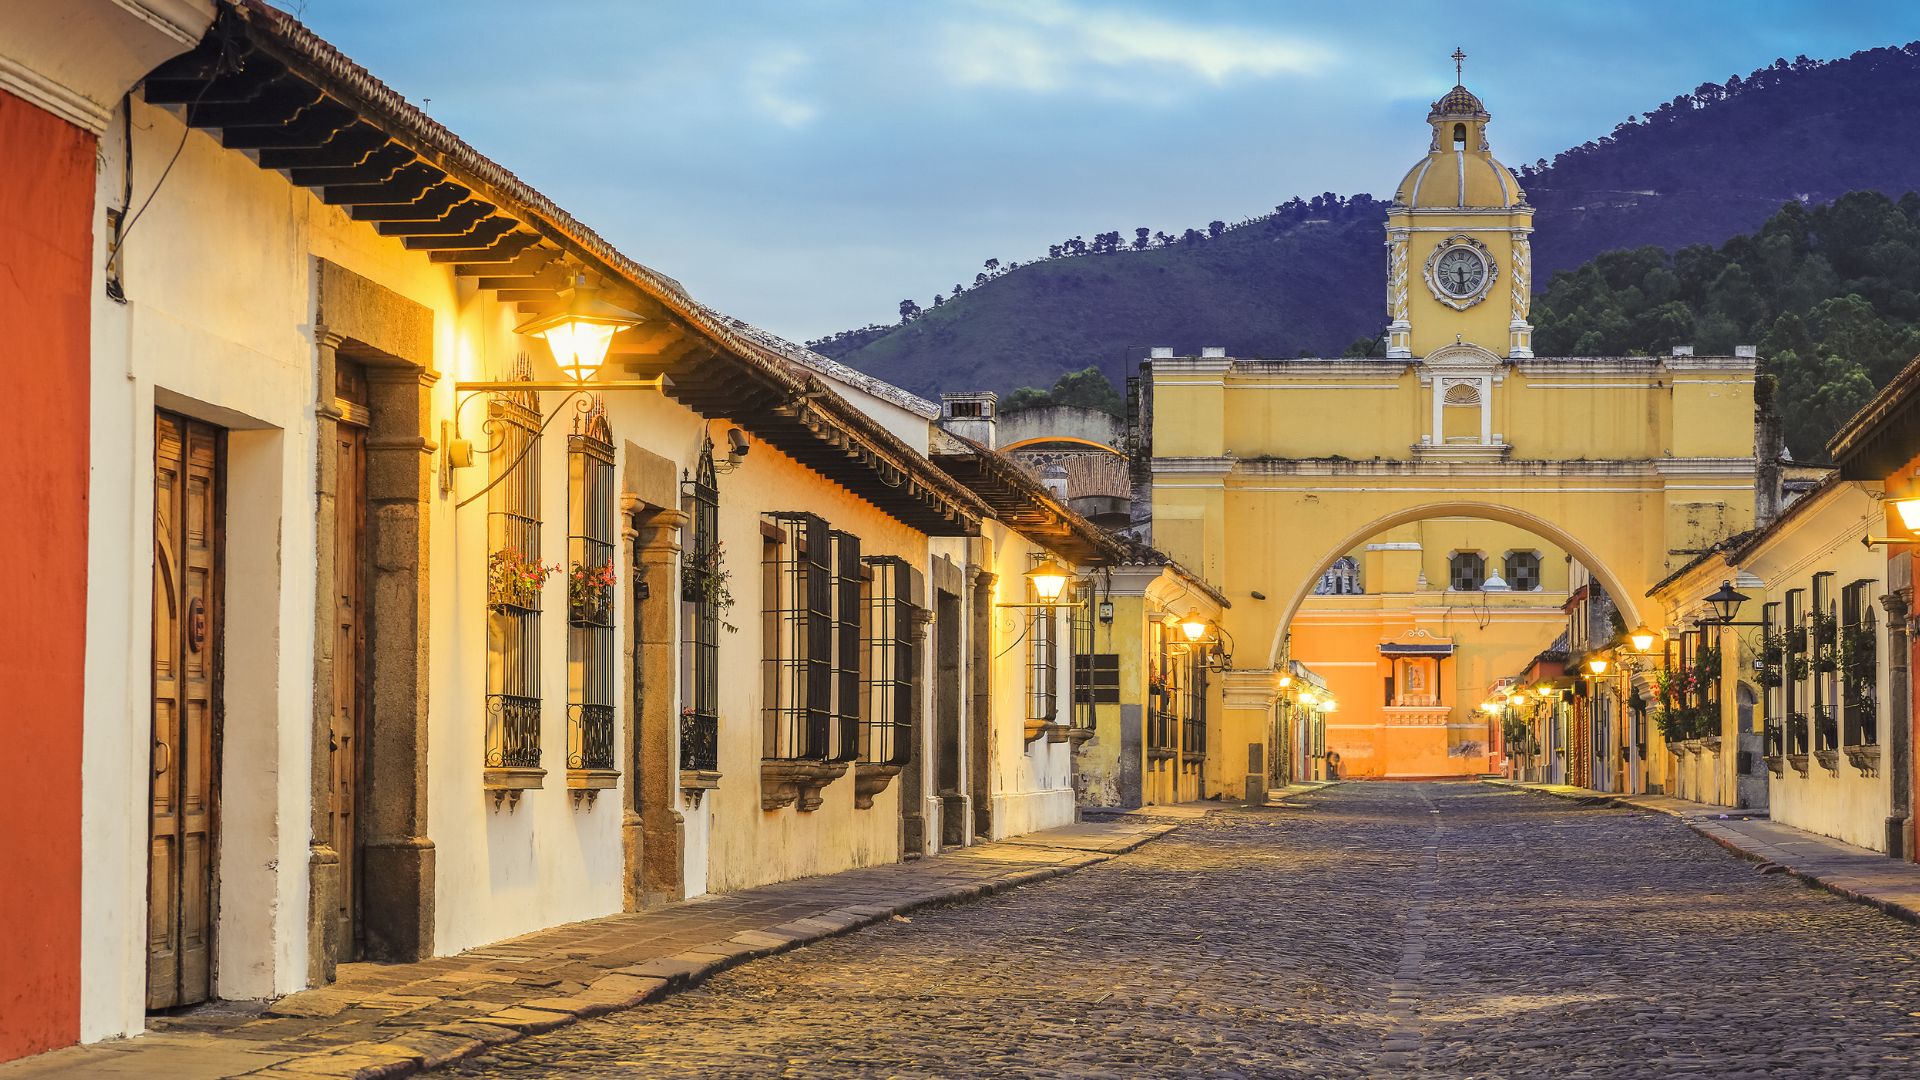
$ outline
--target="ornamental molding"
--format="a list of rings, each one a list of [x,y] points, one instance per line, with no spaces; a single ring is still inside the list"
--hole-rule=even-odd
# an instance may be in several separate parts
[[[1488,247],[1478,240],[1460,231],[1436,245],[1426,260],[1423,269],[1423,277],[1431,293],[1436,300],[1458,311],[1464,311],[1482,302],[1489,294],[1498,277],[1499,267]],[[1471,251],[1482,263],[1485,272],[1480,283],[1471,294],[1457,297],[1442,288],[1436,276],[1439,261],[1446,255],[1455,250]]]
[[[1228,455],[1215,457],[1156,457],[1151,460],[1151,470],[1157,475],[1207,476],[1222,477],[1236,470],[1238,458]]]

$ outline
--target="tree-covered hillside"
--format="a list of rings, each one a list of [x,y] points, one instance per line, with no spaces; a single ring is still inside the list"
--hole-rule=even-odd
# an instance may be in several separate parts
[[[1576,271],[1556,273],[1534,310],[1536,352],[1542,355],[1659,354],[1678,344],[1692,344],[1698,352],[1726,354],[1737,344],[1758,344],[1764,368],[1779,380],[1776,399],[1790,450],[1801,460],[1821,460],[1826,439],[1920,349],[1920,196],[1905,194],[1897,203],[1877,193],[1859,191],[1813,209],[1790,202],[1753,234],[1736,237],[1717,248],[1696,244],[1671,253],[1653,246],[1604,254]]]
[[[1291,200],[1256,218],[1166,231],[1135,225],[1050,244],[1047,257],[1023,264],[990,258],[938,296],[902,301],[899,325],[863,328],[812,343],[830,356],[918,392],[1050,385],[1060,374],[1094,364],[1118,383],[1149,346],[1225,345],[1236,355],[1335,354],[1384,325],[1384,203],[1364,195],[1345,199],[1329,195]],[[1698,87],[1620,125],[1612,133],[1520,170],[1537,215],[1534,248],[1538,281],[1609,250],[1719,243],[1756,227],[1785,202],[1824,203],[1856,189],[1895,195],[1920,186],[1920,119],[1920,44],[1864,51],[1838,61],[1780,60],[1744,77]],[[1406,136],[1410,159],[1423,148],[1417,128]],[[1495,101],[1493,111],[1525,109],[1525,101]]]

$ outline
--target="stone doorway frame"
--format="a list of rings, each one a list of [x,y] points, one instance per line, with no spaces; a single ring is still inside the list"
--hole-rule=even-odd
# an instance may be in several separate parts
[[[367,959],[413,961],[433,955],[435,914],[435,849],[427,831],[430,519],[435,489],[432,388],[440,377],[433,364],[433,311],[324,259],[316,259],[315,382],[316,510],[316,628],[311,766],[308,941],[310,985],[331,982],[347,944],[337,939],[341,852],[332,849],[327,820],[329,729],[335,704],[332,620],[338,480],[333,444],[341,415],[335,404],[337,361],[343,355],[366,367],[369,403],[366,494],[369,697],[362,740],[364,781],[360,806],[364,954]]]
[[[628,719],[622,734],[623,783],[622,798],[623,909],[632,912],[685,898],[685,819],[677,805],[677,788],[691,783],[694,797],[719,783],[717,773],[682,778],[679,767],[679,572],[682,530],[690,517],[680,506],[679,473],[672,461],[627,441],[622,442],[619,508],[628,566],[635,577],[628,590],[630,607],[620,645],[628,678]]]

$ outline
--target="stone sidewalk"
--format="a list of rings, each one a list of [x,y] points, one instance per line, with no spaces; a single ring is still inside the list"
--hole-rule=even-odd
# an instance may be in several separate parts
[[[1489,779],[1488,784],[1545,794],[1590,805],[1611,805],[1667,814],[1685,822],[1690,828],[1740,856],[1756,862],[1763,873],[1780,872],[1854,902],[1870,906],[1909,923],[1920,924],[1920,865],[1769,820],[1765,811],[1735,809],[1659,795],[1623,795],[1564,785],[1533,784]]]
[[[549,929],[460,954],[411,964],[342,965],[336,983],[270,1002],[216,1003],[177,1016],[149,1018],[149,1033],[136,1038],[60,1050],[0,1066],[0,1080],[132,1076],[193,1080],[238,1076],[275,1080],[406,1076],[530,1035],[658,999],[735,965],[828,938],[929,905],[970,900],[1103,862],[1173,830],[1196,812],[1165,814],[1152,808],[911,861],[792,881]]]

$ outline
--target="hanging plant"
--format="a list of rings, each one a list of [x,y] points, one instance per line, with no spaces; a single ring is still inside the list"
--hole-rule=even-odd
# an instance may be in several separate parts
[[[558,564],[545,565],[513,548],[504,548],[490,554],[488,565],[488,603],[491,608],[531,610],[536,608],[540,593],[548,577],[560,568]]]
[[[612,562],[595,565],[586,565],[576,562],[569,568],[568,589],[572,624],[578,626],[606,626],[610,624],[612,612],[612,588],[617,580]]]
[[[1764,688],[1776,688],[1784,684],[1784,676],[1782,670],[1776,667],[1763,667],[1757,673],[1756,678],[1759,685]]]
[[[1817,646],[1810,659],[1811,671],[1823,673],[1831,673],[1839,669],[1839,656],[1837,646],[1827,642],[1823,642]]]
[[[1759,658],[1763,664],[1776,666],[1780,664],[1784,656],[1786,644],[1785,634],[1775,631],[1768,631],[1762,635],[1759,650]]]
[[[715,540],[708,544],[697,543],[682,551],[682,601],[711,606],[724,629],[730,633],[737,632],[738,627],[726,622],[726,617],[735,603],[730,587],[730,571],[725,564],[724,540]]]
[[[1805,681],[1809,676],[1811,668],[1808,656],[1803,653],[1795,653],[1788,658],[1787,665],[1787,676],[1795,682]]]
[[[1878,650],[1873,626],[1869,624],[1855,624],[1843,628],[1840,645],[1844,666],[1851,671],[1872,671]]]

